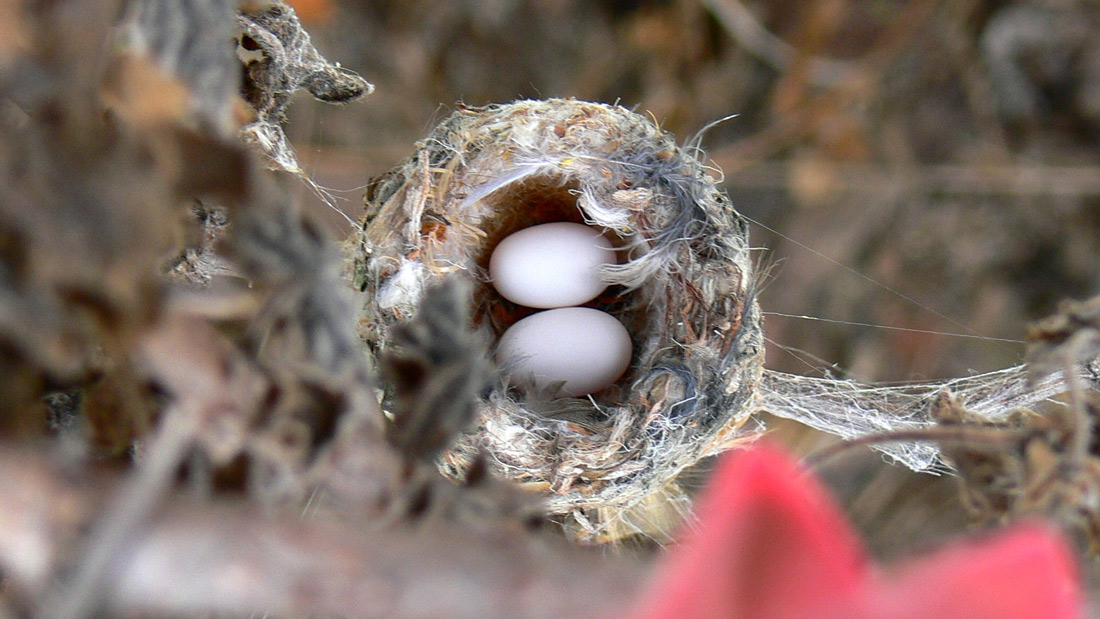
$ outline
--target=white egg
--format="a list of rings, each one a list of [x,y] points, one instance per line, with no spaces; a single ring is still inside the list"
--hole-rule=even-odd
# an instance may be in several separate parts
[[[615,382],[628,369],[632,355],[632,346],[628,332],[618,320],[609,314],[595,309],[572,307],[539,312],[514,323],[501,337],[496,355],[497,362],[520,381],[533,379],[535,386],[540,389],[559,381],[566,381],[558,396],[575,397],[600,391]]]
[[[518,304],[535,308],[556,308],[582,304],[596,297],[607,287],[600,279],[600,267],[616,263],[616,254],[612,245],[599,229],[575,223],[558,222],[528,227],[508,236],[499,243],[490,259],[489,272],[493,285],[502,296]]]

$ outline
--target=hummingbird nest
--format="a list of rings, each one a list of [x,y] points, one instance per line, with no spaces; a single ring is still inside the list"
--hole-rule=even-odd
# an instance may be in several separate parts
[[[500,371],[479,401],[473,425],[438,461],[445,474],[459,479],[481,453],[498,475],[546,495],[546,507],[590,539],[610,539],[644,531],[638,509],[682,495],[674,480],[688,467],[744,438],[741,428],[752,412],[763,361],[762,329],[745,223],[699,159],[697,146],[681,147],[649,119],[621,107],[570,100],[547,100],[460,109],[436,128],[408,161],[372,183],[366,196],[368,212],[362,232],[353,237],[353,278],[364,295],[360,317],[361,334],[375,358],[389,347],[394,325],[416,313],[425,289],[446,278],[463,277],[474,283],[471,304],[475,332],[491,347],[503,331],[529,311],[502,298],[489,283],[487,268],[491,253],[501,240],[522,228],[552,222],[577,222],[608,229],[622,258],[602,273],[610,288],[588,305],[614,315],[630,332],[634,348],[632,364],[616,385],[584,398],[556,398],[519,389]]]

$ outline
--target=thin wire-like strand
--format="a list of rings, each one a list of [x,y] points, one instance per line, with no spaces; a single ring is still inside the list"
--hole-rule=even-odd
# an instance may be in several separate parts
[[[766,316],[775,316],[844,325],[879,329],[941,336],[1018,344],[1024,344],[1025,341],[1016,339],[993,337],[974,334],[968,334],[902,327],[862,322],[833,319],[797,314],[791,314],[779,312],[766,311],[761,313]]]
[[[965,325],[901,292],[876,280],[869,276],[775,229],[768,226],[757,220],[742,214],[743,218],[753,224],[794,244],[800,248],[811,253],[819,258],[842,268],[857,277],[937,317],[970,334],[983,339],[998,341],[994,338],[986,338]]]

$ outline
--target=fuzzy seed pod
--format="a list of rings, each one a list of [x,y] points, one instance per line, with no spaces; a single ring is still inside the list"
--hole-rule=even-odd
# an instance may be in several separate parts
[[[488,282],[487,269],[491,252],[504,237],[531,225],[564,221],[606,227],[622,255],[618,265],[604,268],[609,289],[588,305],[612,314],[628,328],[635,348],[629,370],[614,386],[584,398],[555,398],[518,389],[502,373],[478,406],[476,425],[439,460],[444,473],[459,479],[480,451],[499,475],[545,494],[548,511],[560,515],[587,539],[607,539],[650,530],[630,524],[630,514],[656,497],[681,496],[674,479],[686,468],[744,438],[741,428],[752,412],[763,361],[762,331],[745,223],[697,157],[698,148],[682,149],[649,119],[621,107],[569,100],[547,100],[459,110],[435,129],[406,163],[372,183],[367,196],[368,217],[353,243],[353,278],[365,295],[360,316],[361,334],[374,356],[386,349],[394,323],[415,313],[425,288],[452,273],[475,282],[472,305],[475,327],[491,346],[504,330],[528,312],[501,297]]]

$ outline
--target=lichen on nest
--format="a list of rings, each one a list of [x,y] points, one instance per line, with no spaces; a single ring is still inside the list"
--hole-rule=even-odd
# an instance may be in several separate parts
[[[524,311],[499,296],[487,282],[488,256],[500,240],[523,227],[556,221],[574,221],[608,229],[625,259],[602,273],[610,288],[590,305],[615,315],[631,332],[635,353],[628,373],[610,388],[586,398],[554,398],[516,388],[502,373],[479,403],[475,425],[439,460],[443,473],[459,478],[481,452],[499,475],[545,494],[547,510],[563,517],[583,538],[607,539],[644,531],[629,523],[629,514],[658,496],[677,497],[676,477],[685,469],[750,434],[741,429],[753,409],[763,358],[762,333],[746,226],[691,147],[682,148],[648,118],[618,106],[558,99],[459,109],[422,141],[410,159],[369,186],[363,231],[351,239],[353,279],[363,294],[359,329],[373,356],[386,350],[393,325],[415,314],[423,292],[435,281],[460,276],[475,282],[471,301],[476,330],[488,345]]]

